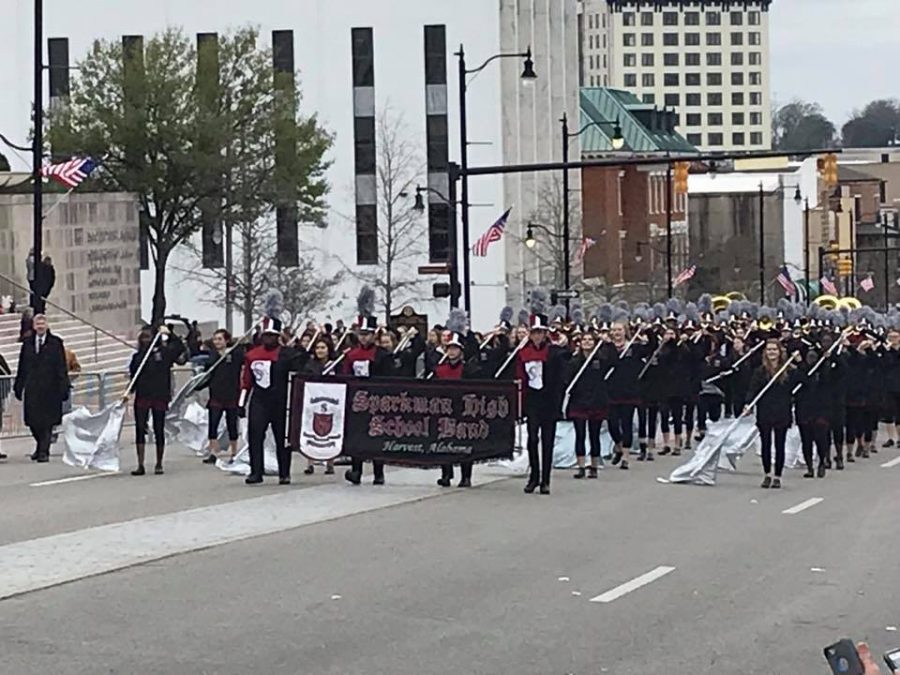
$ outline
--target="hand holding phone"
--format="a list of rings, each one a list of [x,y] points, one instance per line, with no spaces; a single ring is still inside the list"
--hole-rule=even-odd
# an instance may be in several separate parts
[[[848,639],[843,639],[838,642],[829,646],[824,649],[824,655],[831,668],[834,675],[868,675],[866,669],[861,660],[854,643]]]
[[[900,648],[896,648],[885,653],[883,658],[885,662],[890,669],[892,673],[900,672]]]

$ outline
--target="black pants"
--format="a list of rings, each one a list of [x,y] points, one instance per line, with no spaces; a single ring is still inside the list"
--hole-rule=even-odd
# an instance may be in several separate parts
[[[224,409],[222,408],[208,408],[208,440],[217,440],[219,436],[219,428],[222,416],[225,415],[227,433],[230,441],[237,441],[239,437],[238,408],[232,408]]]
[[[148,422],[152,414],[152,426],[156,448],[161,448],[165,446],[165,423],[166,411],[158,409],[153,409],[135,405],[134,409],[136,442],[139,445],[145,445],[147,432]]]
[[[716,395],[701,395],[699,400],[698,413],[698,427],[701,431],[705,431],[707,419],[714,423],[720,421],[722,409],[721,405],[722,399]]]
[[[865,439],[867,432],[869,436],[868,440],[871,441],[871,432],[868,412],[866,408],[861,406],[848,406],[846,410],[846,420],[845,424],[846,430],[846,440],[847,444],[851,444],[855,442],[861,442]]]
[[[527,418],[527,445],[530,468],[530,482],[549,485],[552,468],[556,428],[556,417],[544,417],[539,414],[530,413]],[[551,416],[556,410],[546,412]],[[540,452],[538,448],[540,443]]]
[[[767,476],[772,470],[772,439],[774,435],[775,453],[775,477],[782,477],[785,460],[785,452],[786,438],[788,427],[784,426],[774,427],[770,425],[762,424],[758,424],[761,441],[763,469]]]
[[[373,460],[373,474],[375,478],[384,479],[384,462],[380,460]],[[351,470],[362,475],[364,460],[352,457]]]
[[[473,462],[461,462],[460,465],[461,478],[465,480],[471,480],[473,466]],[[454,478],[454,464],[445,464],[441,465],[442,473],[442,479],[451,480]]]
[[[657,419],[660,412],[659,405],[655,404],[647,404],[643,405],[638,408],[638,425],[639,429],[638,433],[639,439],[644,439],[650,441],[655,441],[657,430]]]
[[[829,451],[829,441],[830,431],[828,425],[823,423],[809,422],[799,424],[804,459],[808,469],[812,471],[813,465],[813,445],[819,460],[819,465],[824,464],[828,457]]]
[[[843,457],[843,448],[845,440],[845,420],[838,416],[829,417],[830,431],[830,436],[832,444],[834,445],[836,457],[841,458]]]
[[[663,433],[669,433],[670,429],[669,418],[671,417],[672,423],[676,436],[680,436],[683,431],[684,400],[678,397],[673,397],[668,399],[661,413],[661,429]]]
[[[590,456],[593,458],[599,458],[601,454],[601,438],[602,421],[598,420],[572,419],[575,435],[575,451],[576,457],[586,457],[586,441],[589,437],[590,449]]]
[[[260,477],[264,476],[264,442],[268,428],[271,426],[276,446],[276,455],[278,466],[279,478],[290,478],[292,453],[285,443],[286,405],[284,400],[271,405],[268,401],[258,401],[251,399],[248,415],[248,440],[250,459],[251,476]]]
[[[684,427],[687,435],[690,435],[694,429],[694,414],[697,406],[696,401],[689,399],[685,401],[684,408]]]
[[[36,448],[33,457],[36,459],[48,458],[50,454],[50,450],[52,434],[52,427],[37,427],[31,426],[29,429],[36,443]]]
[[[628,450],[632,447],[633,441],[633,420],[635,408],[634,404],[624,403],[612,403],[609,408],[608,424],[610,434],[614,442],[618,444],[624,450]]]

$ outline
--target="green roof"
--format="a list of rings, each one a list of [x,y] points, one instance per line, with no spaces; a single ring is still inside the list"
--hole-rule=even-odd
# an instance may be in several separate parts
[[[581,137],[582,155],[600,154],[613,152],[612,139],[616,122],[620,125],[625,144],[622,151],[634,153],[698,153],[697,149],[674,130],[668,130],[675,110],[660,110],[655,106],[643,103],[628,91],[601,87],[580,89],[581,125],[586,128]]]

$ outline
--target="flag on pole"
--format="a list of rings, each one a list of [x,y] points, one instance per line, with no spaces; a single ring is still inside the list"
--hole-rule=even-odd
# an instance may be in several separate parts
[[[581,244],[576,252],[575,261],[577,263],[582,261],[587,251],[591,248],[597,243],[595,239],[588,237],[583,237]]]
[[[43,176],[55,181],[70,190],[74,189],[84,181],[93,171],[97,165],[95,161],[89,157],[84,158],[74,158],[65,162],[48,165],[42,168],[42,174]]]
[[[697,268],[694,263],[687,268],[681,271],[675,278],[673,282],[673,286],[676,287],[690,280],[695,275]]]
[[[796,286],[791,278],[789,271],[784,264],[776,277],[776,281],[781,285],[784,290],[786,295],[791,296],[795,295],[797,291]]]
[[[820,284],[822,288],[827,293],[831,295],[837,296],[839,294],[836,286],[833,281],[824,276],[820,280]],[[900,284],[900,280],[898,280],[898,284]]]
[[[491,243],[498,241],[502,238],[511,210],[510,208],[495,222],[491,225],[483,235],[477,240],[472,248],[472,254],[476,257],[485,257]]]
[[[865,277],[860,283],[860,288],[865,292],[869,292],[873,290],[875,286],[872,276]]]

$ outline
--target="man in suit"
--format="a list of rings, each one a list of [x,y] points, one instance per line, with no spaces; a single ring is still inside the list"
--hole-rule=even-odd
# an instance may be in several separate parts
[[[50,333],[45,315],[37,314],[33,321],[34,334],[22,343],[13,393],[17,399],[24,402],[24,420],[36,442],[36,450],[31,456],[32,460],[43,463],[49,461],[52,428],[61,423],[63,403],[69,396],[70,388],[63,340]]]

